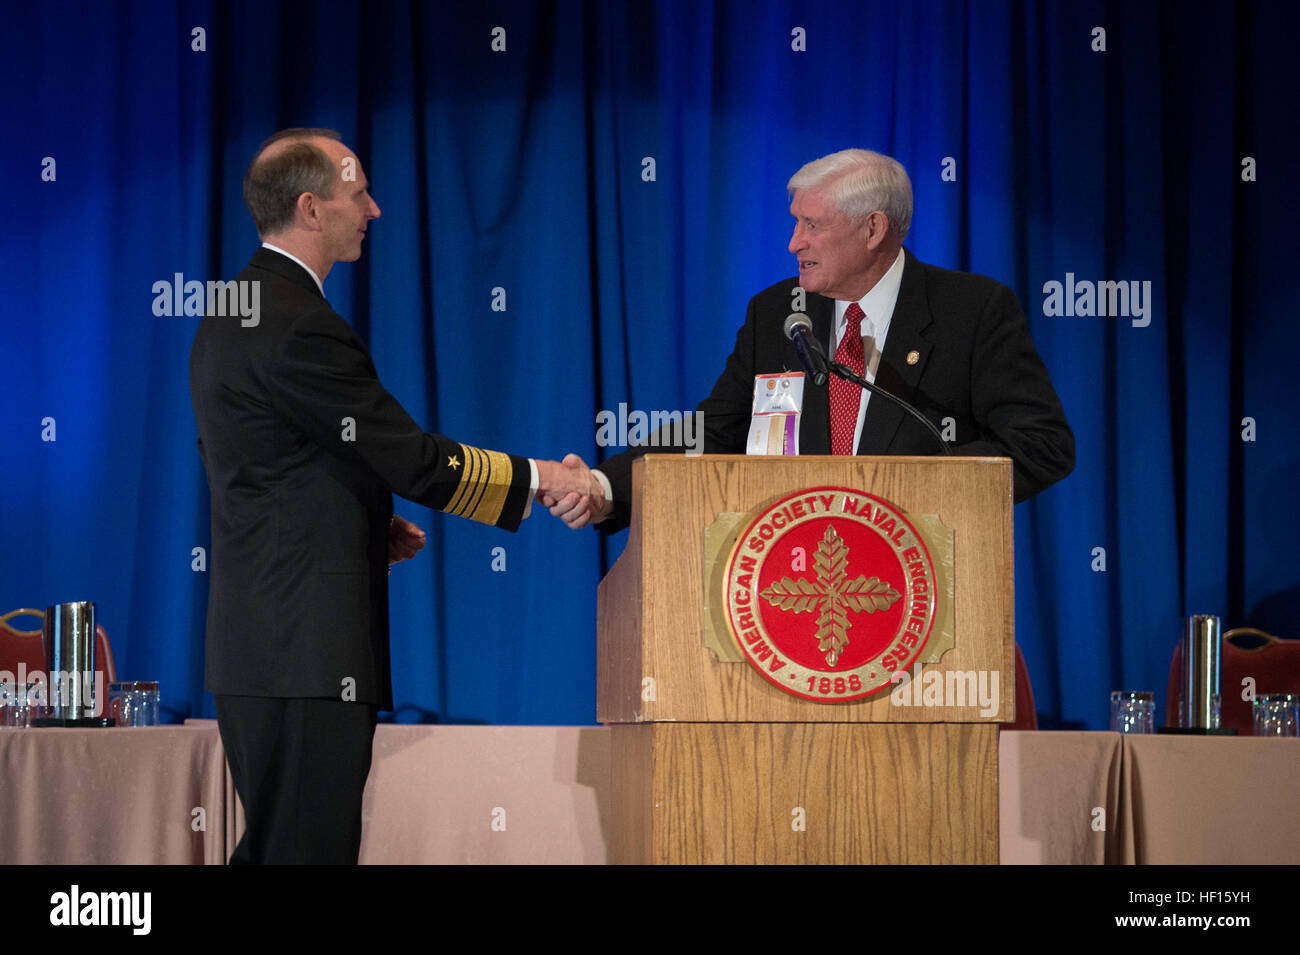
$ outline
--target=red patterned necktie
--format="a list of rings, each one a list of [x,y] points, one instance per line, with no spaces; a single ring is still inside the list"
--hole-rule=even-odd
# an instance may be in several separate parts
[[[832,376],[829,381],[829,398],[832,453],[838,455],[851,455],[855,453],[854,439],[862,391],[859,387],[836,376]],[[865,314],[855,301],[846,310],[847,325],[836,352],[835,361],[846,365],[860,376],[864,374],[865,368],[861,324]]]

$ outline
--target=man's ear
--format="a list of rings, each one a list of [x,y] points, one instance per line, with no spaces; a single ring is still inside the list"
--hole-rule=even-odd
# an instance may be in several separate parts
[[[321,231],[322,227],[320,220],[319,208],[317,204],[317,198],[313,193],[305,192],[298,197],[296,208],[300,226],[313,231]]]
[[[867,244],[870,251],[876,251],[884,242],[889,229],[889,224],[886,215],[880,211],[874,211],[868,215],[868,229]]]

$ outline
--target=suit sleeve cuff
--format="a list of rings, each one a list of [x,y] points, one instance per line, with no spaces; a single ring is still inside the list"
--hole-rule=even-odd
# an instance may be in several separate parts
[[[613,509],[614,502],[614,498],[611,484],[607,476],[600,469],[593,469],[592,473],[601,485],[603,489],[605,501],[605,507],[599,519],[602,520],[609,516]]]
[[[450,499],[443,508],[444,512],[513,531],[517,529],[526,511],[532,472],[529,459],[461,444],[464,465],[459,470],[459,481]]]

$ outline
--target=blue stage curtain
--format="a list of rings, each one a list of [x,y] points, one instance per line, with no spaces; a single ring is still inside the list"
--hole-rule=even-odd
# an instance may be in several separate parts
[[[308,3],[304,2],[11,4],[0,50],[3,90],[0,444],[0,608],[96,599],[123,678],[161,679],[169,718],[213,714],[202,676],[207,577],[194,551],[208,546],[207,495],[188,392],[186,361],[198,319],[153,315],[153,282],[234,277],[258,245],[240,193],[243,171],[258,142],[282,126],[332,126],[359,153],[382,211],[359,263],[336,265],[324,285],[330,301],[367,339],[384,383],[426,428],[475,444],[536,456],[598,458],[594,418],[600,409],[689,410],[707,393],[730,351],[750,295],[793,272],[785,180],[804,162],[849,145],[890,152],[910,169],[917,201],[909,247],[925,262],[994,276],[1016,290],[1079,441],[1074,475],[1016,510],[1016,622],[1045,726],[1104,728],[1110,689],[1163,689],[1183,615],[1201,611],[1297,637],[1296,506],[1297,328],[1291,291],[1297,244],[1294,4],[931,2],[907,3]],[[429,547],[391,575],[397,719],[580,724],[595,720],[595,585],[624,542],[567,530],[539,509],[514,536],[399,502],[399,511],[429,530]],[[1045,315],[1044,283],[1077,279],[1151,282],[1150,322]]]

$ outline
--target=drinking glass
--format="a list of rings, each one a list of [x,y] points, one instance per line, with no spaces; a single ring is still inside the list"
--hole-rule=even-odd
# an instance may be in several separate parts
[[[1253,724],[1253,732],[1254,736],[1293,737],[1300,736],[1300,694],[1264,694],[1256,697],[1252,704]]]
[[[107,714],[114,718],[117,726],[159,726],[160,692],[158,681],[125,681],[111,683],[109,687],[109,710]]]
[[[1155,711],[1154,694],[1150,692],[1115,691],[1110,694],[1110,731],[1125,733],[1148,734],[1155,732]]]

